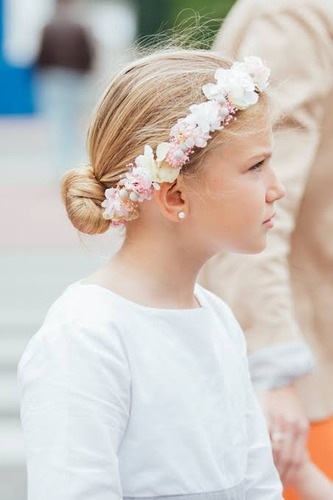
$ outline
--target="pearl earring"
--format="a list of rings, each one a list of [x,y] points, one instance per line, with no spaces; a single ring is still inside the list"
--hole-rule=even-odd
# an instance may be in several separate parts
[[[180,219],[184,219],[185,217],[185,213],[182,211],[181,210],[178,214],[178,218]]]

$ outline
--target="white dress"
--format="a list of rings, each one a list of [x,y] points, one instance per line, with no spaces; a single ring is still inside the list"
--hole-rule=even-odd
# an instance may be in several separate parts
[[[18,376],[21,399],[21,416],[26,447],[28,480],[28,500],[107,500],[120,499],[221,500],[282,500],[282,488],[272,460],[270,444],[265,424],[252,390],[248,373],[245,342],[238,324],[227,306],[214,295],[197,285],[195,293],[201,307],[196,309],[170,310],[140,306],[100,286],[79,283],[69,287],[51,308],[42,327],[30,342],[19,363]]]

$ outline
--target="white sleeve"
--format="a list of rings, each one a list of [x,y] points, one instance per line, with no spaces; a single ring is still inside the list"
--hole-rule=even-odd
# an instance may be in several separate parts
[[[229,329],[232,333],[239,352],[243,360],[245,377],[244,378],[245,389],[247,396],[247,403],[246,420],[248,452],[245,482],[246,500],[279,500],[283,499],[282,486],[279,476],[274,464],[273,460],[271,444],[265,420],[252,386],[248,365],[246,343],[244,335],[238,322],[229,308],[225,305],[227,312],[227,320]]]
[[[289,385],[293,383],[295,379],[313,371],[316,366],[316,361],[310,349],[304,341],[298,340],[259,349],[248,356],[249,367],[252,383],[256,391],[268,390]]]
[[[274,465],[273,460],[271,446],[265,420],[258,402],[252,388],[250,381],[248,381],[248,399],[247,422],[248,448],[248,454],[247,469],[245,482],[246,500],[280,500],[283,498],[282,493],[282,487],[277,470]]]
[[[45,327],[33,338],[20,361],[18,371],[18,379],[21,398],[21,416],[26,450],[28,482],[28,500],[113,500],[122,498],[122,491],[119,477],[117,451],[128,421],[130,402],[130,377],[126,355],[121,341],[113,327],[80,326],[74,322],[63,323]]]

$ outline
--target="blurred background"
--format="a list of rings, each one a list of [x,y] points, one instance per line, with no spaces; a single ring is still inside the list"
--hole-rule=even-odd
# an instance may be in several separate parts
[[[26,484],[23,441],[20,428],[16,373],[17,363],[28,341],[40,326],[48,308],[67,285],[85,276],[116,251],[119,245],[118,237],[111,232],[101,237],[80,237],[67,221],[60,199],[59,180],[66,169],[86,161],[85,138],[90,116],[97,100],[113,73],[136,53],[135,43],[143,38],[146,46],[155,38],[148,38],[158,32],[182,25],[197,14],[201,16],[199,23],[210,25],[204,34],[198,29],[193,37],[207,47],[234,0],[127,0],[0,0],[0,223],[2,228],[0,237],[0,500],[24,500]]]

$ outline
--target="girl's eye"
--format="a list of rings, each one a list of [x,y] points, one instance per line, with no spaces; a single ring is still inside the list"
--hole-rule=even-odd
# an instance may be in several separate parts
[[[261,172],[263,163],[264,163],[264,160],[260,162],[250,168],[250,171]]]

